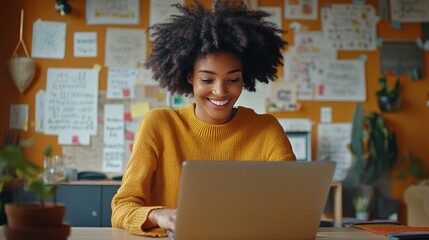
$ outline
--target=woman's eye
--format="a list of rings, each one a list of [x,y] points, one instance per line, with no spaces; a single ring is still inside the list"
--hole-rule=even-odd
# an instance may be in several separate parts
[[[200,82],[201,81],[205,83],[210,83],[214,81],[211,79],[204,78],[200,78]]]
[[[233,79],[226,80],[231,83],[235,83],[239,81],[239,79],[237,78],[235,78]]]

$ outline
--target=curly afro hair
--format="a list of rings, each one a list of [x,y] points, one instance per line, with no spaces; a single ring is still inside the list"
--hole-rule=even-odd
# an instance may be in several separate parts
[[[187,80],[188,76],[192,73],[195,61],[200,58],[215,52],[224,51],[236,54],[241,60],[243,67],[243,74],[244,90],[255,91],[256,81],[267,83],[277,77],[277,69],[279,65],[283,65],[283,57],[281,51],[286,48],[287,44],[279,35],[284,32],[274,24],[265,20],[269,13],[259,10],[251,10],[241,1],[217,0],[212,11],[205,8],[199,1],[195,0],[194,5],[186,6],[179,4],[174,5],[182,15],[172,15],[169,22],[156,24],[150,27],[152,41],[152,51],[144,66],[152,70],[154,79],[160,82],[160,86],[174,93],[187,95],[192,94],[192,86]]]

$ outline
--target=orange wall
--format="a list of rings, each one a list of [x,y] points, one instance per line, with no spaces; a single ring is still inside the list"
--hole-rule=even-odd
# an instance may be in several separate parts
[[[2,114],[0,121],[0,131],[3,135],[9,124],[9,110],[10,104],[23,103],[29,104],[30,125],[34,119],[35,109],[34,102],[36,92],[40,89],[44,89],[46,84],[46,73],[48,67],[90,68],[96,63],[103,65],[104,57],[105,32],[108,27],[148,28],[148,12],[149,0],[141,0],[141,25],[86,25],[85,12],[85,1],[75,0],[69,0],[73,11],[71,15],[62,16],[54,10],[55,1],[15,0],[17,1],[0,1],[0,28],[1,38],[0,59],[2,63],[0,69],[0,110]],[[20,11],[21,7],[25,9],[24,40],[31,53],[32,23],[39,18],[43,20],[67,22],[67,37],[65,59],[36,59],[37,73],[33,81],[24,94],[20,94],[9,77],[4,63],[9,59],[18,41],[19,31]],[[406,76],[401,77],[402,85],[403,106],[400,112],[383,114],[390,128],[397,132],[397,139],[400,155],[404,155],[410,150],[425,160],[425,168],[429,170],[429,153],[427,141],[429,141],[429,108],[425,104],[429,91],[429,73],[427,67],[423,74],[424,80],[412,81]],[[327,102],[311,101],[302,103],[303,109],[297,112],[288,112],[274,113],[277,117],[288,118],[308,118],[315,122],[320,122],[320,107],[328,106],[332,107],[332,122],[350,122],[356,102]],[[377,80],[380,75],[379,50],[375,51],[340,51],[338,55],[340,59],[357,59],[363,53],[367,55],[366,68],[367,90],[367,100],[364,105],[366,111],[379,111],[376,100],[375,93],[379,88]],[[98,58],[73,58],[73,33],[77,31],[95,31],[98,35]],[[43,160],[43,150],[46,145],[53,145],[55,154],[61,154],[61,146],[57,144],[57,137],[40,134],[34,131],[34,126],[30,126],[29,131],[21,133],[22,138],[30,137],[37,138],[35,145],[26,150],[29,157],[36,163],[41,165]],[[402,29],[398,30],[392,29],[389,21],[381,20],[378,25],[378,37],[385,39],[417,39],[420,35],[420,25],[414,23],[402,24]],[[402,199],[403,192],[408,182],[400,182],[393,179],[392,190],[392,196],[397,199]],[[303,20],[299,22],[308,27],[308,30],[321,30],[320,21]],[[259,6],[283,6],[283,0],[259,0]],[[106,89],[106,67],[100,71],[100,89]],[[319,0],[319,7],[329,3],[350,3],[352,0]],[[312,149],[314,160],[316,151],[316,126],[313,126]],[[287,30],[290,32],[283,37],[293,46],[293,30]],[[287,29],[291,21],[283,19],[283,28]],[[404,219],[404,206],[401,202],[400,219]],[[378,0],[368,0],[367,2],[377,8]],[[425,51],[425,61],[428,62],[429,52]],[[211,0],[205,0],[204,3],[209,6]],[[390,77],[389,81],[392,85],[394,79]],[[0,146],[4,139],[0,138]],[[280,69],[280,77],[283,69]]]

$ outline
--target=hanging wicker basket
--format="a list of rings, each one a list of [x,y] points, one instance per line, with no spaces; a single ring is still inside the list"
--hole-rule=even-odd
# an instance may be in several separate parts
[[[23,93],[28,86],[29,86],[33,79],[35,75],[35,63],[33,59],[28,57],[13,57],[7,62],[7,66],[11,77],[16,86],[21,93]]]
[[[17,87],[22,94],[28,86],[29,86],[33,79],[35,75],[35,61],[30,57],[26,46],[23,40],[22,34],[23,32],[23,20],[24,12],[25,11],[21,10],[20,38],[11,59],[7,62],[7,66],[11,77],[13,81]],[[17,51],[21,45],[24,51],[25,56],[17,56]]]

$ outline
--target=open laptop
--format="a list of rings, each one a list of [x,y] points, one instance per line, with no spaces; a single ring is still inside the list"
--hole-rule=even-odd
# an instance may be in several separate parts
[[[237,162],[218,162],[184,161],[181,175],[180,188],[177,210],[176,226],[174,240],[212,239],[315,239],[318,229],[320,220],[325,206],[335,167],[335,162],[320,161],[304,162]]]

